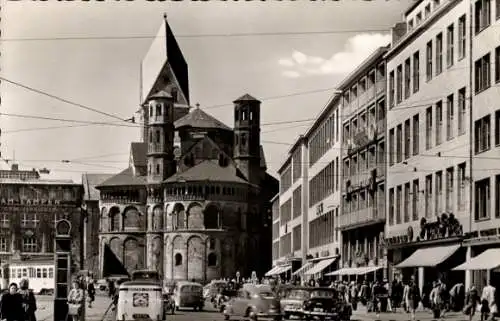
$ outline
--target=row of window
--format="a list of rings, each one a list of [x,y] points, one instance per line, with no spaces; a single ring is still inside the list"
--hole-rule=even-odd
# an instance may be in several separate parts
[[[353,85],[350,89],[345,91],[343,94],[343,107],[348,107],[352,103],[353,103],[364,94],[371,91],[375,88],[384,88],[386,80],[385,75],[386,67],[384,61],[375,68],[367,72],[367,75],[361,78],[358,83]]]
[[[24,237],[22,240],[22,245],[21,243],[22,248],[22,252],[29,253],[36,253],[40,251],[41,249],[39,245],[40,240],[35,237]],[[0,237],[0,252],[11,252],[11,246],[12,242],[11,238],[4,237]]]
[[[291,220],[292,216],[292,200],[291,198],[281,205],[280,210],[280,225],[284,225]]]
[[[292,157],[292,170],[293,168],[292,175],[292,181],[295,182],[301,177],[302,173],[302,150],[300,146],[293,152]]]
[[[384,210],[385,198],[385,194],[384,185],[380,184],[375,192],[371,191],[371,187],[365,188],[358,190],[343,198],[343,208],[342,215],[348,215],[354,212],[361,211],[361,210],[373,208],[373,212],[371,214],[373,219],[380,216],[380,214],[385,215]]]
[[[317,129],[315,133],[312,137],[309,144],[309,167],[313,166],[333,145],[334,143],[339,141],[340,137],[339,132],[340,117],[340,113],[339,109],[336,109],[321,126]]]
[[[474,5],[475,33],[477,34],[491,25],[492,12],[491,7],[491,0],[477,0]],[[495,0],[496,7],[496,11],[495,16],[497,20],[500,19],[500,0]]]
[[[500,110],[497,110],[494,114],[494,130],[491,129],[491,115],[487,115],[478,120],[475,121],[474,128],[474,148],[475,154],[477,154],[490,150],[491,146],[491,139],[492,131],[494,134],[494,142],[495,146],[500,146]]]
[[[290,164],[282,173],[280,176],[280,193],[282,194],[288,190],[292,184],[292,167]]]
[[[383,134],[385,130],[386,108],[385,99],[381,98],[377,102],[372,104],[366,108],[362,108],[357,114],[344,124],[343,131],[344,136],[343,140],[359,146],[361,147],[371,142],[370,135],[373,136],[375,133],[384,135]]]
[[[404,63],[397,66],[395,72],[394,70],[389,73],[389,107],[392,108],[397,104],[410,97],[412,93],[418,93],[420,85],[420,52],[416,51],[411,58],[407,58]],[[443,33],[439,33],[436,37],[435,42],[435,49],[433,49],[433,40],[429,41],[426,46],[426,80],[430,81],[434,75],[440,75],[443,71]],[[455,59],[454,49],[455,29],[454,24],[447,26],[446,37],[446,65],[448,68],[454,65]],[[458,21],[458,60],[464,59],[466,51],[466,16],[462,15]]]
[[[339,191],[339,158],[337,157],[324,168],[315,176],[310,180],[309,189],[309,207],[310,207],[319,202],[335,191]]]
[[[54,269],[53,267],[43,268],[35,268],[31,267],[27,268],[26,267],[22,268],[14,268],[14,267],[10,269],[10,277],[13,278],[30,278],[28,279],[41,278],[45,279],[47,278],[51,279],[54,278]]]
[[[443,143],[443,135],[447,141],[466,133],[466,89],[462,88],[458,92],[456,99],[454,94],[449,95],[446,100],[446,104],[443,107],[443,101],[439,101],[433,106],[428,107],[425,112],[425,149],[428,150]],[[420,151],[420,115],[416,114],[389,130],[389,166],[399,163],[410,158],[412,156],[418,155]],[[446,121],[444,121],[443,113],[446,113]],[[442,129],[446,125],[446,132]],[[457,118],[454,113],[458,113]]]
[[[475,93],[481,92],[491,87],[491,61],[490,52],[479,59],[475,63],[474,75],[475,81]],[[494,72],[494,82],[500,82],[500,46],[495,49],[494,55],[495,53]]]
[[[335,241],[338,241],[338,230],[335,223],[338,217],[339,208],[329,211],[326,213],[309,222],[309,248],[313,248],[324,245],[332,243]]]
[[[43,200],[55,200],[70,201],[75,199],[78,192],[78,188],[70,187],[66,188],[60,187],[61,186],[52,188],[44,186],[29,186],[9,185],[5,185],[0,191],[0,198],[5,199],[14,199]]]
[[[365,149],[361,150],[355,154],[344,160],[344,166],[343,170],[344,174],[344,178],[348,179],[355,177],[360,174],[365,174],[372,169],[376,167],[385,167],[385,141],[380,141],[376,145],[372,145]]]
[[[450,167],[444,171],[438,171],[425,177],[425,186],[420,185],[419,179],[413,180],[389,189],[389,197],[388,202],[389,206],[388,223],[390,225],[405,223],[412,221],[416,221],[420,219],[419,213],[423,213],[426,218],[438,216],[445,212],[451,213],[465,209],[465,200],[466,164],[462,163],[454,167]],[[421,192],[423,195],[423,204],[420,197]],[[423,190],[419,189],[424,186]],[[443,186],[443,178],[445,181]]]
[[[377,257],[381,258],[383,255],[383,249],[380,245],[379,235],[377,230],[370,230],[363,233],[356,233],[357,231],[348,232],[343,240],[342,251],[342,256],[346,263],[350,260],[355,260],[361,252],[366,254],[368,259],[371,260]]]
[[[294,219],[300,216],[302,212],[302,186],[298,186],[293,192],[292,200],[293,210],[293,214],[292,214]]]
[[[431,15],[431,3],[429,3],[425,6],[424,11],[424,15],[422,18],[422,13],[421,11],[417,13],[416,14],[414,19],[413,17],[408,20],[408,31],[411,31],[414,27],[416,28],[417,27]],[[433,8],[434,12],[440,5],[440,0],[433,0],[434,7]]]

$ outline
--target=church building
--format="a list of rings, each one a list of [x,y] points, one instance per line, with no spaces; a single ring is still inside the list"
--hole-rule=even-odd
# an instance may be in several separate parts
[[[204,282],[223,277],[234,277],[237,271],[248,278],[254,270],[260,278],[271,267],[271,199],[278,191],[278,181],[266,172],[267,168],[260,140],[261,102],[247,93],[234,101],[234,128],[231,128],[198,107],[190,107],[189,98],[187,65],[165,17],[158,39],[166,42],[166,58],[152,81],[142,80],[144,96],[141,112],[142,142],[131,142],[129,167],[96,186],[100,193],[99,256],[101,276],[126,273],[139,269],[156,269],[165,280],[194,280]]]

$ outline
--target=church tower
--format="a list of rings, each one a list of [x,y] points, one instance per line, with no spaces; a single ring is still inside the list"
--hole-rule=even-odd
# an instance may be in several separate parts
[[[260,184],[260,123],[260,101],[249,95],[246,94],[234,101],[234,159],[238,168],[247,179],[251,183],[256,185]]]
[[[162,234],[163,226],[163,193],[161,183],[166,179],[175,173],[174,152],[174,105],[172,96],[169,92],[162,90],[149,97],[147,103],[148,128],[147,141],[148,148],[147,155],[147,220],[148,224],[147,229],[147,265],[148,269],[157,271],[162,275],[163,259],[163,238]]]

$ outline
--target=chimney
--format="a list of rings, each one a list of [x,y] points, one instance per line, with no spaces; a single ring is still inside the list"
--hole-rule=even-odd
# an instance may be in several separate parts
[[[11,169],[13,171],[18,171],[19,169],[19,168],[18,164],[12,164]]]
[[[399,22],[401,23],[397,23],[391,28],[392,46],[393,46],[397,44],[406,33],[407,31],[407,26],[406,22]]]

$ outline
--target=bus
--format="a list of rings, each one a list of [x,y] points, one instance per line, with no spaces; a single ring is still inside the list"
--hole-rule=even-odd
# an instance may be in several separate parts
[[[35,262],[26,261],[20,262],[13,262],[9,264],[5,264],[1,270],[0,268],[0,276],[2,288],[6,289],[10,283],[16,283],[19,285],[20,281],[25,278],[29,280],[29,287],[35,294],[44,295],[53,294],[55,278],[54,273],[55,266],[53,261],[52,261],[39,262],[41,261]]]

